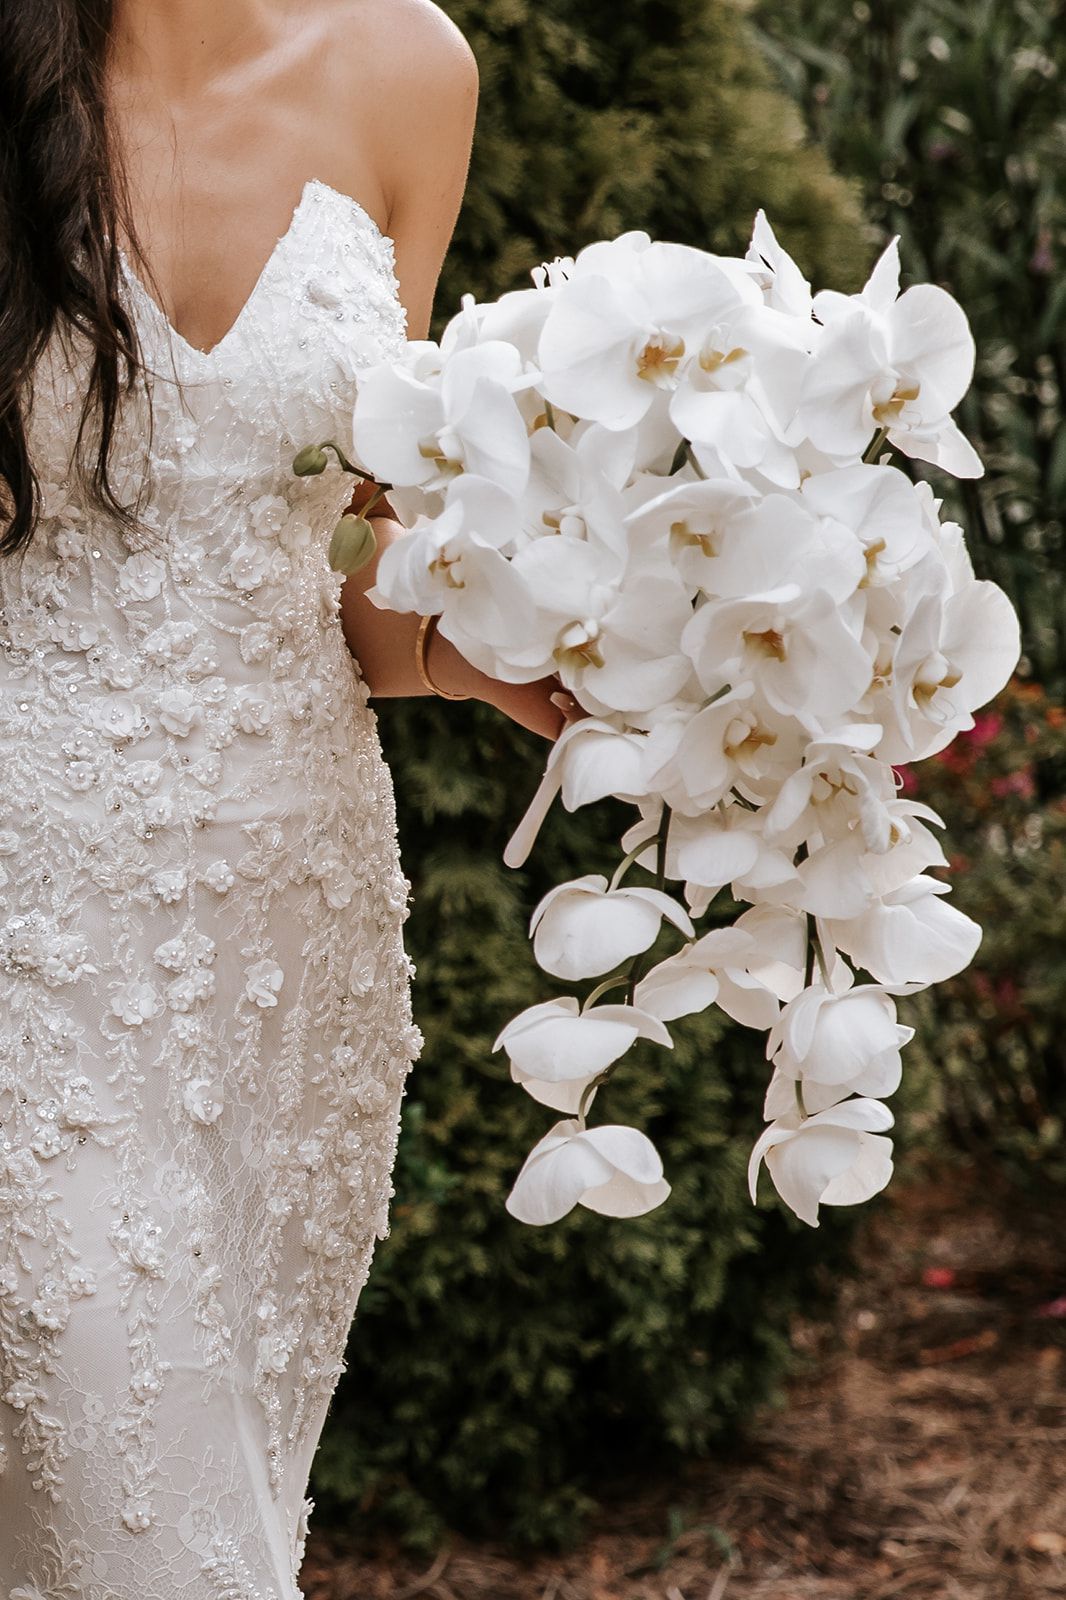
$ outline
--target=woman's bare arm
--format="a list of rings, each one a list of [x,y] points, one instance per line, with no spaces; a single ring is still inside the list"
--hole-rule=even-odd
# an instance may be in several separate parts
[[[439,274],[454,231],[467,180],[478,98],[478,75],[475,57],[459,29],[429,0],[389,0],[388,71],[398,74],[392,93],[384,93],[374,131],[389,204],[389,232],[394,242],[396,270],[410,340],[427,338]],[[387,500],[378,500],[370,514],[379,545],[373,561],[347,578],[340,592],[345,638],[374,697],[417,696],[429,693],[417,672],[414,653],[419,617],[380,609],[366,598],[366,590],[374,585],[381,551],[405,531]],[[425,656],[430,675],[441,688],[478,697],[544,737],[555,738],[568,720],[548,697],[561,686],[555,675],[524,685],[503,684],[470,665],[448,640],[434,633]],[[374,492],[372,484],[360,479],[352,496],[351,510],[360,511]]]

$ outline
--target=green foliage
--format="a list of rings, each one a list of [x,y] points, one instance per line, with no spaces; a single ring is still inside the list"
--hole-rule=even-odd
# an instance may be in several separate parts
[[[536,786],[548,747],[487,708],[416,701],[378,703],[383,743],[395,778],[403,859],[415,893],[406,943],[418,969],[413,1002],[427,1045],[410,1081],[396,1173],[393,1224],[361,1300],[343,1378],[313,1472],[320,1517],[400,1529],[411,1544],[430,1544],[445,1524],[497,1531],[534,1545],[574,1537],[606,1471],[711,1448],[773,1393],[789,1362],[789,1318],[831,1292],[829,1265],[842,1271],[852,1215],[833,1211],[813,1233],[765,1196],[757,1212],[748,1201],[744,1164],[762,1124],[763,1039],[711,1016],[676,1025],[674,1052],[648,1050],[599,1097],[598,1113],[645,1128],[662,1152],[675,1190],[666,1205],[642,1220],[614,1222],[580,1210],[554,1229],[533,1229],[512,1220],[502,1204],[523,1158],[555,1118],[512,1083],[494,1036],[518,1010],[559,991],[533,964],[527,920],[541,893],[578,872],[613,869],[631,807],[552,817],[526,870],[504,868],[502,850]],[[749,42],[741,9],[729,0],[536,0],[445,0],[480,60],[481,102],[468,194],[437,297],[436,334],[469,290],[482,300],[528,284],[531,267],[632,227],[698,246],[743,252],[759,204],[819,283],[855,287],[871,254],[852,191],[805,140],[799,116]]]
[[[1066,280],[1062,269],[1066,231],[1066,119],[1063,115],[1063,78],[1066,71],[1066,14],[1061,0],[895,0],[890,4],[864,0],[759,0],[755,12],[768,53],[805,112],[805,120],[838,168],[861,179],[868,213],[884,238],[900,233],[905,280],[938,282],[955,294],[970,318],[978,348],[977,381],[958,418],[987,464],[987,478],[948,494],[949,507],[965,526],[978,573],[1006,587],[1021,614],[1030,671],[1060,696],[1066,684],[1066,581],[1063,569],[1063,523],[1066,512]]]
[[[1066,1183],[1062,1136],[1066,1117],[1066,844],[1066,715],[1038,686],[1016,681],[942,754],[904,772],[908,785],[945,820],[944,849],[951,865],[952,904],[980,922],[985,934],[973,964],[956,978],[901,1002],[901,1017],[919,1030],[904,1054],[908,1067],[925,1079],[933,1134],[941,1138],[945,1130],[974,1158],[999,1158],[1015,1177],[1038,1183]]]
[[[415,896],[405,940],[417,967],[414,1010],[427,1040],[405,1103],[390,1239],[381,1245],[356,1318],[348,1361],[313,1474],[320,1517],[400,1530],[411,1544],[431,1544],[447,1524],[541,1545],[575,1537],[605,1474],[642,1462],[652,1468],[716,1446],[772,1394],[790,1363],[788,1332],[791,1315],[825,1303],[846,1256],[852,1213],[829,1210],[816,1233],[782,1210],[766,1184],[757,1210],[749,1203],[745,1169],[750,1146],[762,1127],[763,1037],[714,1014],[673,1024],[676,1049],[636,1052],[597,1100],[597,1119],[633,1122],[655,1139],[674,1187],[666,1204],[642,1219],[616,1221],[580,1209],[554,1228],[533,1228],[511,1219],[503,1202],[525,1154],[557,1117],[511,1082],[505,1054],[491,1051],[496,1033],[520,1008],[566,990],[535,968],[527,936],[529,914],[542,892],[579,871],[613,869],[632,808],[616,803],[551,816],[531,859],[519,872],[502,866],[502,850],[539,778],[547,746],[489,709],[414,701],[382,702],[378,715],[397,790],[400,834]]]
[[[757,207],[765,206],[782,238],[823,285],[848,289],[859,282],[871,249],[858,210],[857,187],[834,175],[824,155],[807,140],[797,108],[775,85],[751,38],[738,0],[573,0],[444,0],[443,6],[466,35],[478,59],[482,91],[467,196],[436,299],[438,325],[456,310],[464,291],[486,300],[514,287],[527,287],[532,266],[632,228],[716,251],[744,253]]]

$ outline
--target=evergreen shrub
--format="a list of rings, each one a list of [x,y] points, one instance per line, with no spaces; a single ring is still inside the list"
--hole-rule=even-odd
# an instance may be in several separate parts
[[[601,1095],[598,1113],[643,1127],[661,1148],[674,1188],[668,1203],[644,1219],[615,1222],[580,1210],[552,1229],[534,1229],[511,1220],[502,1202],[525,1155],[553,1118],[510,1081],[504,1053],[491,1053],[496,1033],[520,1008],[563,991],[533,965],[528,918],[543,891],[581,871],[612,870],[631,807],[553,815],[524,870],[505,869],[501,851],[534,790],[549,747],[487,707],[416,700],[375,702],[396,791],[403,862],[414,889],[405,942],[417,968],[413,1005],[427,1045],[410,1079],[396,1172],[391,1235],[379,1248],[312,1477],[319,1521],[400,1531],[410,1545],[431,1545],[447,1525],[536,1545],[573,1539],[610,1470],[658,1466],[713,1449],[773,1396],[790,1365],[789,1320],[826,1302],[846,1261],[852,1214],[829,1210],[815,1233],[768,1199],[754,1211],[746,1192],[746,1156],[762,1125],[763,1038],[714,1015],[675,1024],[676,1050],[648,1052]],[[764,203],[782,237],[818,281],[847,289],[860,282],[871,253],[852,190],[804,140],[799,117],[750,45],[741,8],[727,0],[446,0],[480,60],[481,105],[468,194],[439,290],[433,331],[437,335],[468,289],[482,300],[530,283],[530,267],[630,227],[719,251],[744,251],[756,207]]]
[[[978,575],[994,579],[1008,591],[1022,616],[1027,671],[1060,700],[1066,687],[1066,274],[1063,269],[1066,244],[1066,118],[1063,114],[1066,42],[1062,0],[784,0],[758,0],[753,12],[766,53],[803,113],[805,124],[835,165],[861,183],[865,209],[882,242],[899,233],[905,284],[921,281],[940,283],[958,298],[970,320],[979,353],[975,382],[958,418],[987,465],[985,480],[954,485],[936,479],[952,514],[965,524]]]

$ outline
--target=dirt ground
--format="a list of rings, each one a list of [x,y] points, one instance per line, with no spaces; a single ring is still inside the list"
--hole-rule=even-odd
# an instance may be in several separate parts
[[[765,1416],[741,1455],[696,1464],[672,1482],[636,1485],[599,1514],[582,1545],[570,1553],[522,1561],[497,1548],[451,1540],[422,1568],[394,1550],[367,1552],[337,1536],[311,1533],[302,1578],[308,1600],[1021,1600],[1066,1596],[1066,1204],[1038,1206],[962,1174],[901,1185],[885,1212],[867,1226],[860,1247],[867,1270],[849,1287],[835,1324],[796,1326],[794,1339],[813,1367],[793,1384],[786,1408]]]

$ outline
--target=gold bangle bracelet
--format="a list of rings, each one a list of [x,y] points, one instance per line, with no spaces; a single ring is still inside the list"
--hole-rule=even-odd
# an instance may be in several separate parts
[[[426,653],[430,636],[434,631],[439,618],[437,613],[421,617],[416,640],[415,655],[416,667],[422,682],[430,691],[439,696],[451,700],[466,700],[474,697],[468,694],[457,693],[443,689],[433,682],[428,672],[426,662]]]

